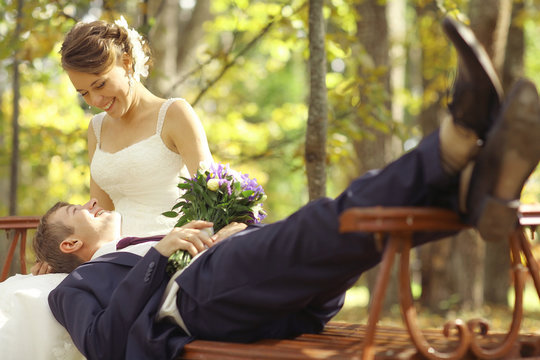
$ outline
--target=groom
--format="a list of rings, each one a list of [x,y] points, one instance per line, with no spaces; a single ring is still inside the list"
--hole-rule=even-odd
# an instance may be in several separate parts
[[[338,217],[347,208],[373,206],[438,206],[458,211],[459,191],[466,193],[464,218],[486,235],[493,222],[500,225],[494,236],[504,238],[516,227],[516,206],[523,184],[540,160],[540,102],[535,86],[526,79],[518,82],[500,107],[500,86],[489,61],[460,24],[447,20],[444,24],[446,32],[458,49],[461,65],[450,109],[453,119],[443,123],[440,130],[424,139],[418,147],[383,169],[358,178],[336,199],[321,199],[308,204],[283,221],[260,227],[250,227],[214,244],[201,229],[212,224],[197,221],[176,229],[166,236],[116,250],[119,222],[115,214],[62,203],[44,215],[35,238],[36,254],[56,267],[57,258],[71,257],[71,266],[78,266],[48,297],[53,316],[67,329],[80,351],[89,359],[172,359],[180,354],[185,344],[196,338],[202,339],[247,342],[265,338],[286,338],[302,333],[318,332],[341,308],[345,291],[353,285],[361,274],[378,263],[381,256],[370,233],[339,234]],[[177,248],[188,248],[194,254],[205,244],[211,244],[183,271],[170,280],[165,271],[167,259]],[[476,161],[470,182],[460,179],[463,168]],[[59,249],[59,255],[49,256],[50,249]],[[428,240],[435,240],[443,235],[433,233]],[[427,240],[416,238],[415,245]]]

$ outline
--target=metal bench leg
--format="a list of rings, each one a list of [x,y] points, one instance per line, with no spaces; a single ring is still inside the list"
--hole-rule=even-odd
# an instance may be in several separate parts
[[[469,347],[471,340],[471,335],[465,323],[460,320],[451,321],[446,323],[443,330],[443,336],[448,337],[452,328],[456,329],[458,333],[458,346],[451,352],[441,352],[432,347],[428,342],[417,325],[417,314],[413,303],[413,299],[410,284],[410,261],[411,239],[409,236],[403,243],[403,250],[401,254],[400,271],[400,301],[402,316],[407,328],[412,341],[421,354],[430,360],[441,359],[455,360],[462,359]]]
[[[363,346],[362,360],[370,360],[374,359],[375,352],[374,345],[374,340],[377,322],[378,322],[385,293],[388,283],[391,270],[393,264],[399,241],[396,237],[390,235],[390,237],[384,251],[381,264],[381,268],[377,277],[374,293],[369,311],[368,323]]]

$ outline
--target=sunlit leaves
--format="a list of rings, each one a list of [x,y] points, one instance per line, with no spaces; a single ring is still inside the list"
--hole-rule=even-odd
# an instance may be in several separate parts
[[[171,94],[192,101],[202,88],[210,87],[195,107],[205,127],[215,160],[230,162],[236,168],[255,176],[268,192],[269,220],[281,218],[306,202],[303,146],[309,94],[308,60],[308,7],[305,0],[211,0],[211,15],[204,26],[204,35],[191,57],[201,69],[191,74],[180,92]],[[11,104],[9,68],[15,50],[20,48],[23,87],[21,103],[21,211],[34,214],[41,212],[36,207],[49,205],[52,198],[70,197],[86,200],[88,172],[85,137],[89,115],[84,114],[70,84],[62,77],[56,54],[64,32],[75,22],[70,17],[83,17],[90,1],[57,1],[33,0],[25,1],[22,38],[14,39],[16,1],[0,1],[0,58],[3,70],[0,74],[0,86],[4,86],[0,147],[0,178],[8,177]],[[391,95],[405,107],[404,124],[395,124],[385,105],[390,95],[381,87],[384,77],[390,69],[377,63],[364,51],[357,37],[356,22],[363,16],[354,9],[358,1],[330,0],[325,2],[329,121],[327,146],[330,195],[343,187],[339,182],[344,171],[354,172],[352,141],[368,136],[359,129],[354,119],[360,118],[368,125],[385,132],[398,129],[403,138],[419,136],[417,117],[423,107],[446,100],[446,92],[455,75],[456,54],[440,29],[440,19],[446,13],[457,15],[466,8],[466,0],[408,0],[405,16],[407,27],[403,40],[403,63],[406,67],[406,84]],[[539,14],[537,5],[525,14],[527,35],[526,74],[540,84],[540,63],[538,55]],[[120,4],[132,12],[124,14],[128,19],[138,19],[140,2],[127,1]],[[225,66],[230,66],[217,83],[209,85]],[[262,35],[248,51],[235,58],[253,40]],[[148,27],[155,26],[159,18],[150,17]],[[105,13],[105,17],[116,18],[117,14]],[[153,76],[172,76],[160,74],[157,68]],[[269,23],[269,30],[262,34]]]
[[[68,78],[60,69],[57,55],[51,57],[47,67],[41,63],[43,73],[35,73],[28,67],[22,67],[24,80],[21,92],[19,124],[20,124],[20,149],[19,212],[25,214],[41,214],[55,201],[62,200],[81,202],[87,198],[88,188],[88,172],[86,142],[86,132],[88,117],[79,106],[75,93]],[[7,144],[11,144],[11,127],[4,123],[3,128],[9,130],[4,133],[6,146],[2,151],[3,155],[0,159],[0,177],[6,177],[11,152]],[[5,92],[2,101],[2,111],[5,121],[11,120],[12,112],[12,96],[10,92]],[[7,204],[3,203],[0,212],[5,214]]]

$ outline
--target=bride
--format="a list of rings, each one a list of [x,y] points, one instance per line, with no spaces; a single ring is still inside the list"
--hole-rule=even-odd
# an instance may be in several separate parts
[[[88,130],[88,148],[91,174],[90,191],[91,201],[83,206],[96,215],[102,210],[114,210],[122,215],[122,236],[144,236],[168,233],[175,223],[175,219],[166,218],[160,214],[170,209],[181,194],[177,186],[181,176],[188,177],[196,172],[200,162],[211,162],[212,158],[202,124],[190,105],[181,98],[163,99],[151,93],[139,80],[147,76],[150,59],[149,48],[137,31],[129,27],[123,17],[114,23],[101,21],[77,23],[66,35],[61,49],[62,65],[77,91],[88,105],[104,110],[92,118]],[[41,276],[17,275],[0,284],[0,344],[3,359],[78,359],[82,358],[64,329],[53,318],[47,303],[48,293],[67,275],[55,273],[46,263],[39,263],[32,272]],[[12,346],[23,336],[31,346]]]

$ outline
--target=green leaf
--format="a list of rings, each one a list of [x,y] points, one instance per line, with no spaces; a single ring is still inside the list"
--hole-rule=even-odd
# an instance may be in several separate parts
[[[191,184],[187,183],[180,183],[176,186],[179,188],[185,190],[190,190],[192,186]]]
[[[181,201],[179,202],[173,206],[172,210],[188,205],[189,203],[185,201]]]
[[[212,206],[216,203],[212,199],[207,193],[203,191],[202,193],[201,191],[201,195],[205,201],[209,206]]]
[[[174,218],[178,216],[178,213],[174,211],[169,211],[162,213],[162,215],[170,218]]]
[[[179,221],[176,223],[175,227],[180,227],[188,223],[190,221],[184,217],[181,217]]]
[[[191,192],[187,192],[183,197],[184,199],[189,201],[190,202],[194,203],[198,200],[197,195]]]

